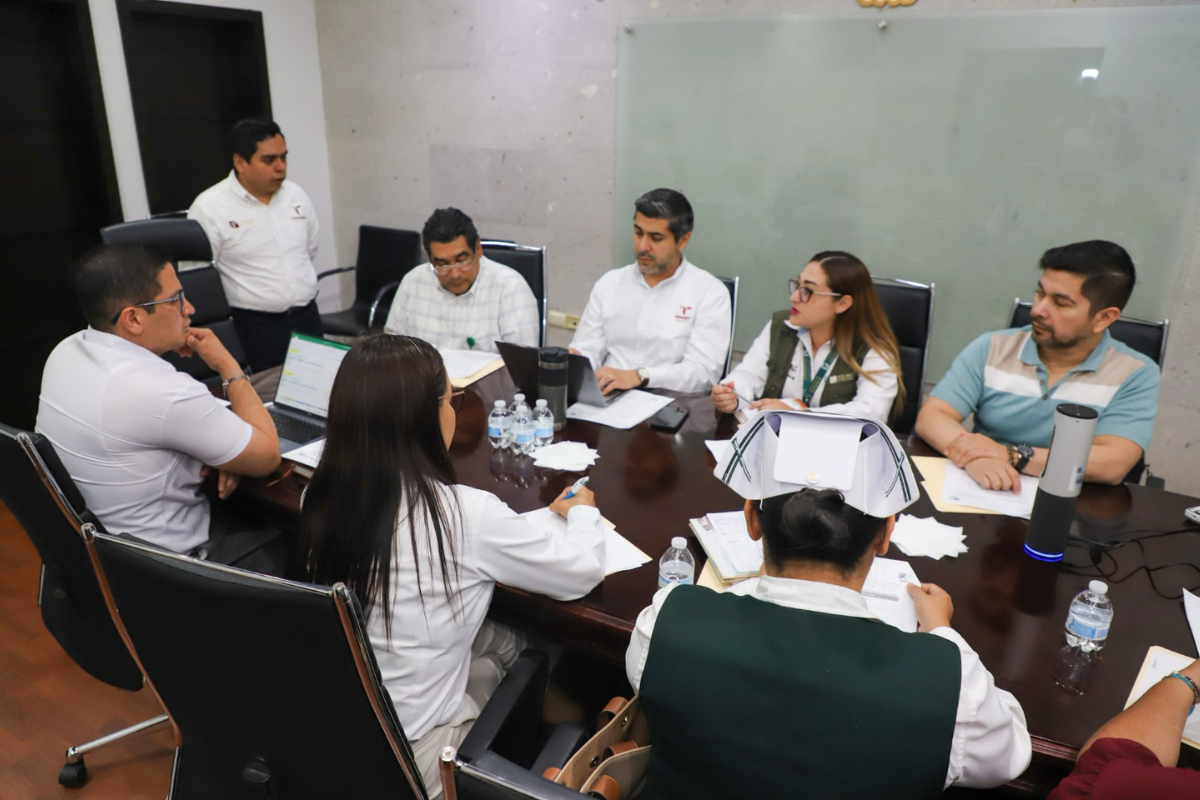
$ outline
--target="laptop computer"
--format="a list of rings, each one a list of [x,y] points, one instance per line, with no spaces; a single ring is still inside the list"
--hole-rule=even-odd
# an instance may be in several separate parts
[[[324,435],[330,392],[340,364],[350,346],[297,333],[292,333],[274,401],[266,406],[275,424],[279,439],[281,452],[286,453],[320,438]]]
[[[567,401],[568,405],[578,402],[598,407],[605,407],[626,391],[617,389],[605,396],[600,390],[589,359],[584,356],[570,354],[568,362],[568,382]],[[538,398],[538,352],[539,348],[497,341],[496,346],[514,383],[528,398]]]

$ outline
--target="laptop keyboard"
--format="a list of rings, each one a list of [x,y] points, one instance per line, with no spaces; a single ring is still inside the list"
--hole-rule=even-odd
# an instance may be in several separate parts
[[[324,435],[324,430],[322,426],[285,414],[277,413],[273,408],[268,410],[274,423],[279,437],[300,443],[307,443]]]

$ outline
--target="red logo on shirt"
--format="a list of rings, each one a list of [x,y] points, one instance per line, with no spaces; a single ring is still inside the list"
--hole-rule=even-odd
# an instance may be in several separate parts
[[[692,306],[680,305],[680,311],[675,316],[676,319],[680,321],[686,321],[692,318],[689,313],[692,309]]]
[[[238,222],[236,221],[231,220],[230,219],[229,224],[231,228],[238,228],[240,227]]]

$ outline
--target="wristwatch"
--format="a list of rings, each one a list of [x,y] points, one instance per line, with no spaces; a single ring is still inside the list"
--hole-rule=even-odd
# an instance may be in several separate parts
[[[1033,456],[1033,449],[1030,444],[1011,444],[1007,446],[1009,464],[1019,472],[1023,471]]]
[[[639,388],[644,387],[648,384],[649,378],[649,371],[645,368],[636,368],[636,373],[640,380]]]
[[[222,380],[222,388],[226,398],[228,398],[228,387],[233,383],[239,380],[245,380],[249,381],[248,375],[244,373],[240,373],[231,377],[227,380]]]

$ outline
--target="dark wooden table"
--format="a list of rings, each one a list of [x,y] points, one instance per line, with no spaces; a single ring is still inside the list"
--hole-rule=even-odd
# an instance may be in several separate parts
[[[1200,500],[1131,484],[1114,487],[1087,485],[1081,494],[1072,533],[1081,543],[1069,548],[1063,564],[1038,563],[1021,552],[1027,521],[997,515],[937,513],[925,495],[906,512],[964,528],[969,552],[956,558],[912,560],[918,578],[940,584],[956,603],[953,623],[995,676],[998,685],[1014,693],[1024,709],[1034,741],[1034,763],[1016,786],[1041,793],[1070,769],[1078,748],[1103,722],[1121,710],[1148,648],[1157,644],[1188,655],[1195,651],[1180,598],[1181,587],[1200,587],[1200,527],[1186,521],[1182,511]],[[710,512],[740,509],[743,500],[711,475],[715,462],[704,444],[705,439],[728,438],[736,428],[731,417],[717,415],[706,396],[688,396],[674,401],[690,410],[690,417],[677,434],[662,433],[645,424],[628,431],[571,421],[555,438],[584,442],[599,452],[597,464],[588,471],[599,508],[621,533],[653,558],[644,567],[612,575],[584,599],[566,604],[500,585],[491,612],[501,618],[518,619],[561,641],[621,664],[635,619],[657,588],[657,560],[674,536],[686,536],[700,568],[704,552],[689,530],[688,519]],[[533,468],[532,459],[490,449],[484,419],[495,398],[511,399],[515,387],[503,369],[468,388],[451,452],[459,482],[493,492],[519,513],[545,506],[580,475]],[[1098,657],[1083,659],[1065,646],[1062,628],[1071,599],[1095,577],[1108,581],[1116,615],[1108,643]],[[303,482],[292,476],[269,487],[250,485],[250,491],[286,515],[295,515]],[[920,439],[902,440],[912,455],[935,455]],[[888,557],[907,558],[894,547]]]

